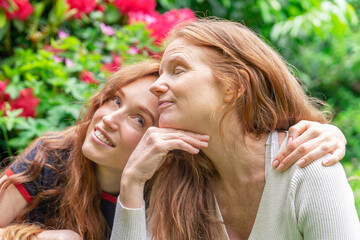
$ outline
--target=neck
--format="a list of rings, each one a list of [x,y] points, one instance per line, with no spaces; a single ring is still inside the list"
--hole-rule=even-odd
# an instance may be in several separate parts
[[[210,134],[209,147],[203,150],[206,155],[210,158],[219,174],[219,178],[216,180],[217,184],[222,182],[224,186],[233,185],[246,184],[250,182],[265,181],[265,159],[266,141],[269,134],[265,134],[257,138],[249,135],[245,135],[235,117],[227,116],[223,125],[223,131],[224,135],[223,138],[220,137],[219,128],[214,127],[215,131]]]
[[[97,180],[102,190],[107,193],[115,195],[119,194],[121,175],[122,175],[120,171],[111,167],[104,166],[100,165],[96,165],[96,174]]]

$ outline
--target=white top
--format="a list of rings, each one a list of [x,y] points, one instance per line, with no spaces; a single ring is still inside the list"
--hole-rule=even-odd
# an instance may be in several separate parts
[[[249,238],[251,240],[276,239],[289,239],[294,240],[300,239],[327,240],[332,239],[360,240],[360,226],[354,202],[354,196],[346,178],[344,170],[340,163],[324,168],[321,163],[322,158],[301,169],[295,164],[285,172],[280,172],[275,169],[271,168],[271,162],[276,155],[287,143],[287,135],[279,149],[278,142],[278,133],[274,132],[269,135],[266,145],[265,166],[266,182],[254,225]],[[133,209],[126,208],[118,201],[111,238],[113,240],[123,239],[130,240],[140,240],[151,239],[151,233],[146,231],[145,208]],[[218,215],[222,218],[218,207]],[[223,229],[226,232],[225,225]]]

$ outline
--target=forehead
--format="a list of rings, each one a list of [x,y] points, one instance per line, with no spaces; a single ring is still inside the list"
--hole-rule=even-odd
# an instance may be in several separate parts
[[[130,83],[125,85],[126,86],[121,87],[121,91],[127,93],[125,92],[130,92],[133,94],[147,94],[147,93],[151,94],[151,92],[149,90],[151,85],[157,78],[154,76],[144,76],[146,77],[142,77]]]
[[[175,39],[169,44],[165,50],[163,57],[161,61],[160,72],[161,72],[163,68],[173,60],[183,59],[184,60],[190,63],[200,62],[204,62],[206,60],[208,49],[204,47],[200,47],[189,43],[185,40],[181,38],[176,38],[178,39]]]

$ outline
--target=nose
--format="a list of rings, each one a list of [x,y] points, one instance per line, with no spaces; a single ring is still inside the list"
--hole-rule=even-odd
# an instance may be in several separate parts
[[[111,131],[116,131],[119,129],[119,125],[121,122],[123,113],[119,110],[112,112],[108,114],[104,115],[102,119],[104,124],[104,128],[106,128]]]
[[[160,76],[150,87],[150,89],[151,93],[158,97],[163,94],[167,92],[169,90],[169,86],[167,84],[164,80],[164,77]]]

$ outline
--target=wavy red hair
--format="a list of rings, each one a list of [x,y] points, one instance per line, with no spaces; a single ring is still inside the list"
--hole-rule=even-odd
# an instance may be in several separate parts
[[[34,197],[28,208],[23,211],[25,215],[38,204],[40,200],[54,196],[58,199],[57,203],[58,207],[55,211],[55,215],[47,218],[44,224],[44,228],[55,229],[70,229],[80,234],[85,239],[94,240],[103,239],[108,231],[108,227],[100,209],[101,194],[101,190],[96,178],[95,171],[95,163],[86,158],[82,153],[81,149],[85,138],[88,127],[94,114],[99,107],[110,98],[122,87],[143,77],[150,76],[158,76],[159,62],[148,61],[124,67],[112,75],[100,92],[94,95],[86,105],[83,111],[85,113],[83,117],[79,118],[77,125],[73,126],[62,132],[55,132],[47,133],[37,139],[26,148],[16,159],[16,161],[26,161],[25,157],[29,154],[31,150],[38,146],[38,150],[33,162],[29,162],[30,166],[27,171],[8,177],[6,181],[2,182],[0,186],[0,196],[10,184],[28,182],[34,180],[39,174],[49,156],[56,157],[62,166],[54,166],[59,173],[58,177],[59,187],[41,192]],[[66,159],[61,159],[65,151]]]

